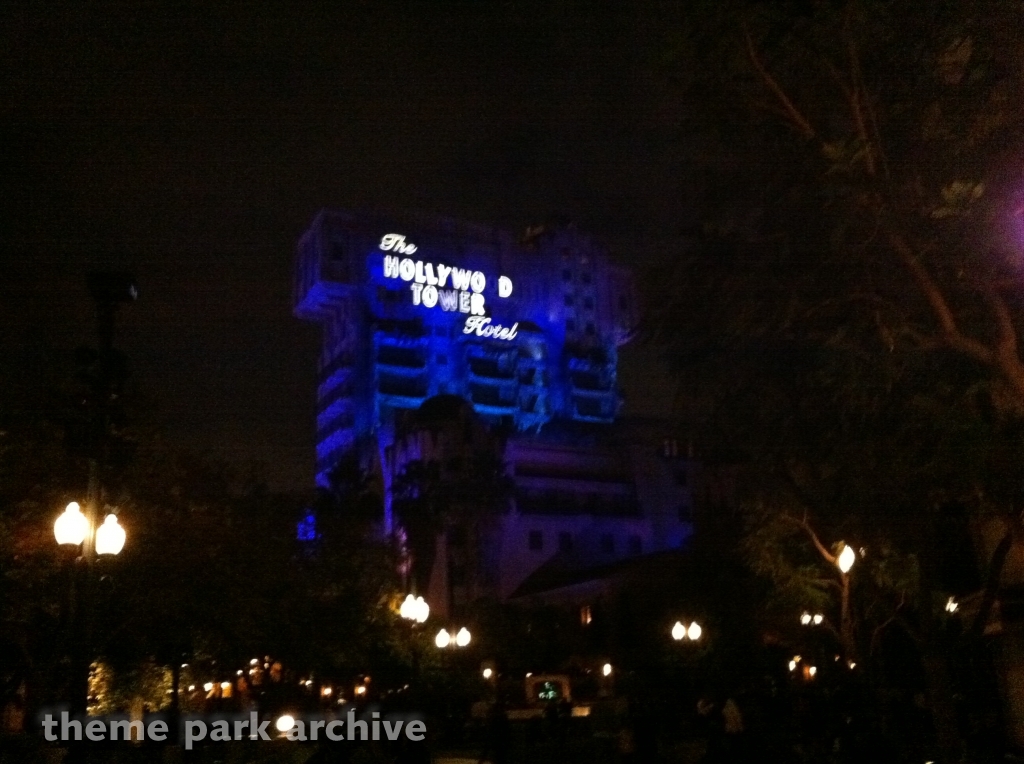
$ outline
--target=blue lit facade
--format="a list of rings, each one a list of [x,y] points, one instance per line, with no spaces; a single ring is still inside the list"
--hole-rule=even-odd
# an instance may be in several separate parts
[[[443,219],[406,219],[322,211],[299,243],[296,288],[296,315],[324,324],[324,341],[320,364],[317,461],[317,482],[326,486],[327,473],[341,456],[359,444],[390,439],[396,410],[417,408],[427,399],[444,393],[463,397],[488,421],[505,424],[515,431],[535,431],[553,418],[600,423],[612,423],[619,409],[616,375],[617,350],[636,323],[636,298],[630,272],[613,264],[590,238],[569,230],[538,234],[524,245],[505,232]],[[482,275],[467,289],[456,291],[453,273],[441,285],[436,284],[445,267]],[[515,334],[506,340],[484,335],[498,325]],[[502,277],[512,293],[501,297]],[[436,302],[428,290],[434,287],[442,296]]]
[[[472,528],[449,527],[436,538],[436,550],[410,563],[434,612],[443,614],[484,595],[510,599],[553,573],[593,568],[682,547],[692,531],[690,463],[665,447],[663,423],[617,422],[620,406],[617,378],[618,351],[639,321],[632,273],[614,263],[591,238],[571,229],[531,230],[522,239],[504,231],[441,218],[323,211],[300,240],[296,257],[295,314],[323,325],[317,417],[317,484],[329,486],[331,469],[350,454],[379,471],[385,488],[382,531],[402,537],[404,530],[392,512],[392,483],[412,461],[444,462],[470,441],[469,430],[495,432],[502,463],[515,488],[506,508]],[[418,413],[440,408],[462,424],[441,436],[435,427],[409,428]],[[314,518],[308,518],[303,533],[315,536]]]

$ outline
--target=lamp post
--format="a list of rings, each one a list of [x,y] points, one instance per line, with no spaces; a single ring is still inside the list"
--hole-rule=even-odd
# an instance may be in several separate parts
[[[53,523],[53,536],[60,547],[81,547],[81,552],[76,561],[81,572],[77,595],[72,601],[73,622],[77,627],[73,663],[75,674],[71,682],[75,688],[72,704],[73,712],[84,713],[88,706],[89,677],[91,629],[92,581],[93,567],[98,555],[118,555],[124,547],[127,536],[115,513],[108,514],[99,528],[92,519],[95,515],[93,501],[87,504],[87,514],[83,513],[79,502],[71,502]]]
[[[853,632],[853,626],[849,610],[850,588],[850,572],[856,560],[856,552],[844,542],[840,542],[840,549],[835,558],[835,563],[840,573],[841,581],[841,605],[840,636],[843,647],[847,654],[847,660],[855,660],[855,642]]]
[[[83,715],[87,712],[89,673],[91,662],[91,612],[94,563],[98,555],[118,555],[126,542],[126,533],[119,523],[115,514],[108,514],[103,524],[97,528],[90,518],[96,515],[93,510],[84,515],[78,502],[70,502],[54,524],[55,541],[62,547],[81,547],[81,553],[76,560],[72,585],[71,608],[72,647],[71,652],[71,707],[74,714]],[[76,748],[69,756],[69,762],[84,759],[84,750]],[[95,506],[94,502],[88,502],[88,511]]]

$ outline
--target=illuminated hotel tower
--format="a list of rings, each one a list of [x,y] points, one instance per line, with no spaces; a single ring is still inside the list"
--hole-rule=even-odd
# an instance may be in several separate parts
[[[326,486],[327,474],[345,452],[370,440],[389,440],[396,410],[417,408],[428,398],[445,393],[463,397],[488,421],[510,425],[514,431],[535,430],[553,418],[612,423],[620,406],[616,384],[617,348],[628,339],[636,320],[634,287],[630,272],[611,263],[591,239],[570,229],[538,234],[523,244],[504,231],[438,218],[402,218],[322,211],[299,242],[295,314],[324,324],[317,422],[317,482]]]
[[[682,546],[691,532],[688,466],[656,436],[616,422],[620,403],[616,374],[618,348],[629,340],[638,316],[631,272],[614,264],[592,239],[572,229],[532,230],[522,241],[503,231],[442,218],[322,211],[298,243],[294,312],[323,325],[317,420],[317,484],[329,487],[331,469],[351,454],[380,470],[384,488],[383,531],[399,530],[392,512],[395,482],[412,461],[446,463],[460,450],[495,447],[514,490],[504,511],[487,514],[486,528],[448,527],[415,561],[416,572],[435,611],[441,614],[481,596],[515,597],[552,563],[592,567]]]

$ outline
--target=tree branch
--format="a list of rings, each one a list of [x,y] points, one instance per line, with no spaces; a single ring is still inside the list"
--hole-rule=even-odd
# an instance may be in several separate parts
[[[977,638],[981,636],[997,597],[1000,579],[1005,562],[1012,545],[1013,533],[1011,528],[1004,536],[996,547],[989,562],[988,571],[979,608],[969,630],[970,636]]]
[[[783,89],[775,79],[767,70],[759,58],[752,37],[744,25],[744,34],[749,59],[761,77],[767,88],[776,96],[786,116],[800,134],[809,140],[816,137],[816,132],[809,122],[797,108]]]
[[[868,132],[861,103],[864,91],[860,68],[859,56],[851,29],[852,21],[853,3],[848,6],[844,17],[844,32],[846,39],[852,86],[848,92],[848,101],[858,135],[864,147],[865,153],[865,168],[869,176],[874,177],[876,173],[875,154],[874,143]]]
[[[825,547],[808,521],[806,515],[801,519],[797,519],[786,513],[781,514],[782,519],[795,525],[803,529],[809,537],[817,550],[826,561],[833,565],[836,565],[836,557]]]
[[[987,365],[993,365],[995,358],[993,351],[982,342],[964,335],[960,331],[953,313],[940,288],[914,254],[902,236],[897,233],[889,233],[890,244],[909,271],[926,299],[939,323],[944,344],[952,349],[969,356]]]

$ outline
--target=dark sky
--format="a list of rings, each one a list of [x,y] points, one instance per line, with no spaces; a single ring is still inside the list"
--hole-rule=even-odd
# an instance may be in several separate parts
[[[557,214],[602,237],[618,258],[643,265],[683,228],[676,95],[657,65],[669,43],[674,18],[671,4],[637,2],[533,3],[462,2],[194,3],[125,2],[101,4],[79,1],[67,3],[4,3],[0,15],[0,126],[3,138],[0,364],[68,365],[72,348],[92,342],[91,310],[82,275],[92,267],[128,266],[137,274],[141,295],[120,322],[118,344],[131,355],[137,385],[159,401],[159,414],[173,441],[234,459],[263,461],[270,481],[278,487],[308,487],[312,478],[317,329],[290,316],[293,245],[319,208],[381,206],[418,209],[519,229]],[[651,412],[663,406],[659,388],[647,384],[649,352],[626,352],[621,371],[632,411]]]

